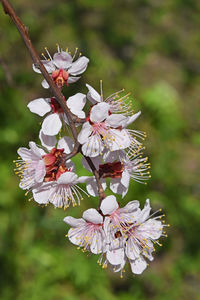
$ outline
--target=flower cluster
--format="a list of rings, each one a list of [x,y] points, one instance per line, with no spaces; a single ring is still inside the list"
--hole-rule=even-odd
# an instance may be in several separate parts
[[[161,220],[162,216],[150,215],[151,206],[148,199],[143,209],[140,209],[138,200],[132,201],[122,208],[113,195],[105,196],[104,192],[107,188],[112,192],[123,197],[127,194],[131,179],[140,183],[145,183],[150,178],[148,158],[143,156],[143,141],[146,136],[144,132],[128,128],[140,116],[141,112],[134,112],[128,94],[124,95],[124,90],[116,92],[107,97],[103,96],[102,80],[100,83],[100,93],[87,83],[87,94],[77,93],[63,100],[67,109],[60,105],[59,99],[52,95],[47,98],[40,98],[33,100],[27,105],[29,110],[43,118],[39,135],[41,146],[29,141],[29,148],[18,148],[19,159],[15,161],[16,165],[15,171],[20,177],[20,188],[31,194],[31,198],[39,204],[46,205],[50,203],[57,207],[67,208],[79,204],[84,195],[99,196],[100,201],[99,209],[90,208],[83,213],[82,218],[78,219],[68,216],[63,220],[72,227],[67,234],[69,240],[83,250],[100,256],[98,261],[104,268],[108,266],[115,272],[123,272],[127,260],[130,264],[133,274],[141,274],[147,266],[146,259],[153,260],[154,244],[160,244],[158,239],[166,234],[163,230],[165,226]],[[77,56],[77,48],[73,56],[68,50],[64,51],[57,45],[57,51],[52,57],[46,47],[41,62],[54,83],[62,92],[64,85],[68,87],[72,83],[76,82],[87,68],[89,60],[86,56]],[[78,176],[72,158],[78,153],[83,154],[82,167],[91,172],[90,176]],[[68,136],[69,128],[75,131],[74,141]],[[40,66],[33,65],[33,71],[41,73]],[[49,85],[45,78],[42,82],[43,87],[48,89]],[[73,121],[71,116],[79,118],[80,122]],[[85,109],[86,103],[90,104],[89,110]],[[82,183],[86,183],[86,192],[82,186]]]

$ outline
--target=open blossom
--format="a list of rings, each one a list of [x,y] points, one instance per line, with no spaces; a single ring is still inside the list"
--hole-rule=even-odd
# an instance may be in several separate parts
[[[33,142],[29,142],[30,149],[25,148],[21,146],[17,151],[20,157],[19,159],[14,161],[16,163],[16,167],[15,171],[21,177],[20,186],[23,189],[30,189],[44,181],[50,171],[54,170],[55,174],[55,165],[59,165],[62,161],[66,154],[70,153],[73,147],[73,141],[68,137],[64,137],[58,141],[58,144],[56,139],[56,142],[52,145],[51,149],[48,153],[39,147]],[[57,143],[57,148],[55,147]]]
[[[18,153],[20,157],[19,159],[14,161],[16,163],[16,167],[15,171],[17,175],[19,175],[21,179],[20,183],[20,187],[23,189],[28,189],[42,182],[46,173],[45,164],[44,160],[43,159],[43,155],[45,155],[45,151],[38,147],[37,146],[34,142],[29,142],[29,145],[30,149],[29,149],[22,147],[18,149]]]
[[[60,105],[54,97],[50,98],[42,98],[36,99],[32,101],[27,105],[31,112],[32,112],[42,117],[48,113],[49,113],[44,119],[42,125],[42,132],[44,135],[53,136],[58,134],[61,128],[63,123],[68,125],[68,121],[66,115],[65,115],[63,110]],[[85,114],[83,110],[82,110],[85,105],[86,101],[86,97],[85,95],[81,93],[77,93],[67,99],[66,104],[72,113],[76,115],[81,118],[85,118]]]
[[[52,78],[59,88],[61,88],[65,85],[76,82],[80,77],[76,76],[79,75],[83,73],[86,69],[89,62],[88,58],[84,56],[80,57],[76,60],[75,60],[77,49],[76,50],[74,55],[72,57],[71,54],[67,51],[69,50],[63,51],[58,45],[57,50],[57,52],[53,55],[53,59],[46,47],[45,49],[47,56],[44,55],[46,54],[42,54],[44,58],[44,59],[40,61],[42,62],[48,73],[51,74]],[[42,86],[45,88],[49,88],[49,86],[45,78],[42,82]],[[35,65],[33,63],[33,70],[38,73],[41,73],[40,69]]]
[[[101,253],[105,251],[105,235],[103,229],[103,219],[102,215],[95,209],[91,208],[85,211],[84,212],[82,218],[78,219],[74,218],[70,216],[64,218],[64,221],[72,227],[69,231],[67,235],[70,241],[74,244],[82,248],[84,249],[82,250],[93,252],[91,253],[97,254]]]
[[[141,274],[146,269],[147,265],[146,258],[152,261],[153,259],[152,252],[155,250],[154,243],[159,245],[158,239],[162,236],[164,236],[163,231],[164,226],[161,221],[162,216],[153,217],[154,214],[150,215],[151,206],[147,198],[146,203],[142,210],[138,207],[138,203],[133,201],[129,203],[124,208],[127,215],[129,212],[129,208],[126,209],[130,204],[131,210],[134,203],[135,207],[135,211],[131,211],[128,219],[122,213],[116,200],[109,201],[105,198],[102,203],[100,208],[103,214],[109,215],[104,222],[105,233],[109,241],[109,246],[104,264],[108,262],[112,265],[115,271],[122,271],[126,261],[128,260],[131,266],[131,269],[134,274]],[[114,259],[117,263],[115,268]]]
[[[132,149],[138,148],[141,144],[136,139],[125,127],[138,117],[138,114],[135,115],[129,118],[119,114],[111,114],[109,104],[103,102],[97,104],[93,106],[87,118],[85,119],[88,121],[84,123],[81,131],[78,136],[78,140],[81,145],[82,143],[82,150],[83,154],[90,157],[94,157],[100,155],[104,149],[108,149],[111,151],[119,150],[120,149],[124,149],[128,147]]]
[[[129,186],[130,180],[131,178],[136,181],[142,183],[146,180],[148,180],[150,176],[150,172],[148,170],[150,167],[149,163],[147,163],[148,158],[143,158],[141,154],[141,149],[137,153],[137,154],[129,156],[129,155],[121,150],[112,152],[112,153],[108,152],[104,154],[104,158],[106,163],[99,165],[99,171],[100,177],[105,178],[110,178],[110,188],[113,192],[118,194],[122,194],[123,198],[127,194]]]
[[[101,103],[104,102],[108,104],[109,105],[109,109],[111,113],[118,113],[122,114],[126,116],[130,116],[133,115],[133,110],[131,101],[129,99],[129,94],[122,96],[119,95],[120,93],[124,91],[124,89],[121,90],[112,94],[106,98],[104,98],[103,94],[102,85],[102,81],[100,81],[100,85],[101,93],[100,95],[93,87],[88,84],[86,84],[86,86],[88,89],[87,97],[89,101],[93,104]]]

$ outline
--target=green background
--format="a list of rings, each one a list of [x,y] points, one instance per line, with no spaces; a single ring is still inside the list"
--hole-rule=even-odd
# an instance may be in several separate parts
[[[42,96],[49,97],[49,92],[41,87],[41,76],[32,71],[30,57],[16,29],[9,18],[0,7],[0,126],[0,148],[1,152],[0,169],[0,299],[5,300],[84,300],[99,299],[112,300],[179,299],[183,300],[200,299],[199,275],[200,263],[199,240],[200,211],[199,202],[200,178],[200,130],[200,73],[200,51],[199,20],[200,2],[196,0],[81,0],[58,1],[18,0],[15,7],[26,26],[37,50],[41,53],[46,45],[52,54],[58,42],[63,48],[68,47],[73,51],[77,46],[82,53],[90,58],[90,64],[79,82],[65,89],[66,97],[80,91],[86,93],[85,82],[99,89],[99,79],[103,80],[104,93],[106,96],[122,88],[131,93],[135,111],[142,110],[142,115],[134,124],[134,128],[146,131],[148,136],[145,142],[145,154],[150,157],[152,178],[146,186],[132,181],[128,195],[121,202],[122,206],[131,200],[138,199],[143,206],[146,198],[150,198],[154,210],[161,207],[166,214],[167,222],[172,225],[168,230],[169,237],[162,240],[163,247],[158,247],[155,256],[155,260],[141,276],[133,276],[128,266],[123,278],[99,267],[95,256],[90,257],[80,251],[65,238],[68,228],[62,219],[68,214],[79,217],[86,208],[97,206],[98,200],[91,198],[82,200],[81,207],[71,208],[67,211],[50,206],[43,208],[28,200],[18,186],[19,181],[13,171],[13,161],[17,156],[16,151],[19,146],[27,146],[30,140],[37,141],[41,119],[27,110],[26,106],[29,101]],[[76,158],[79,174],[84,175],[79,158]]]

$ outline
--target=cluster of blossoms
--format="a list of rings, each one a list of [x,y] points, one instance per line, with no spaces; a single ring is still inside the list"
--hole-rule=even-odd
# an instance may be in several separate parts
[[[73,122],[76,129],[82,124],[76,139],[72,140],[67,134],[70,123],[69,116],[53,95],[48,98],[39,98],[32,101],[28,104],[29,110],[43,118],[41,129],[39,133],[40,146],[33,142],[29,142],[29,148],[18,148],[19,159],[15,161],[16,165],[15,171],[20,177],[20,188],[31,194],[31,199],[40,204],[53,204],[53,206],[66,208],[79,204],[84,195],[100,196],[99,185],[104,192],[108,187],[113,193],[123,196],[127,194],[131,178],[137,182],[144,183],[150,177],[149,172],[150,166],[142,152],[144,148],[142,142],[145,137],[145,133],[128,127],[140,116],[140,112],[134,113],[129,98],[129,94],[123,95],[122,90],[113,94],[106,98],[103,96],[102,83],[100,80],[100,94],[91,86],[86,84],[87,94],[77,93],[64,100],[70,114],[82,120],[78,123]],[[108,264],[114,272],[123,272],[126,261],[130,262],[132,273],[141,274],[147,266],[146,259],[153,260],[154,243],[159,244],[158,239],[165,234],[164,230],[165,226],[161,220],[162,216],[156,216],[150,215],[151,206],[148,199],[143,209],[140,209],[138,200],[132,201],[122,208],[113,195],[106,197],[103,191],[98,210],[91,208],[84,212],[82,218],[78,219],[68,216],[63,220],[72,227],[67,234],[70,241],[84,251],[88,251],[100,255],[98,262],[105,268]],[[64,51],[58,46],[57,51],[52,57],[45,47],[46,54],[42,54],[44,58],[41,62],[59,89],[76,82],[87,68],[89,59],[84,56],[77,57],[77,52],[72,56],[68,50]],[[75,172],[75,166],[71,159],[78,151],[83,155],[82,167],[94,174],[79,177]],[[87,101],[91,104],[87,113],[83,110]],[[33,65],[33,70],[41,74],[40,67]],[[41,85],[45,88],[49,88],[47,81],[43,80]],[[86,192],[82,186],[82,183],[86,183]],[[74,152],[75,146],[78,142],[78,150]],[[97,181],[96,171],[98,175]]]

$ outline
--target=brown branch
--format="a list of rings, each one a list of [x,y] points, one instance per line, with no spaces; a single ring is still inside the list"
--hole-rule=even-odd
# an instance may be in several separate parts
[[[76,155],[80,150],[80,145],[77,140],[77,132],[76,128],[75,123],[84,123],[86,119],[81,119],[71,113],[70,109],[66,106],[65,98],[61,91],[56,85],[51,78],[43,65],[40,60],[40,58],[33,45],[29,37],[27,28],[21,21],[10,4],[8,0],[1,0],[5,13],[9,15],[15,24],[32,58],[33,62],[40,70],[42,74],[48,83],[53,94],[57,100],[64,111],[68,119],[71,130],[75,141],[74,148],[71,153],[66,156],[66,159],[69,159]],[[92,161],[89,157],[84,156],[88,163],[96,179],[99,194],[100,202],[105,198],[105,194],[100,181],[99,174],[94,165]]]

